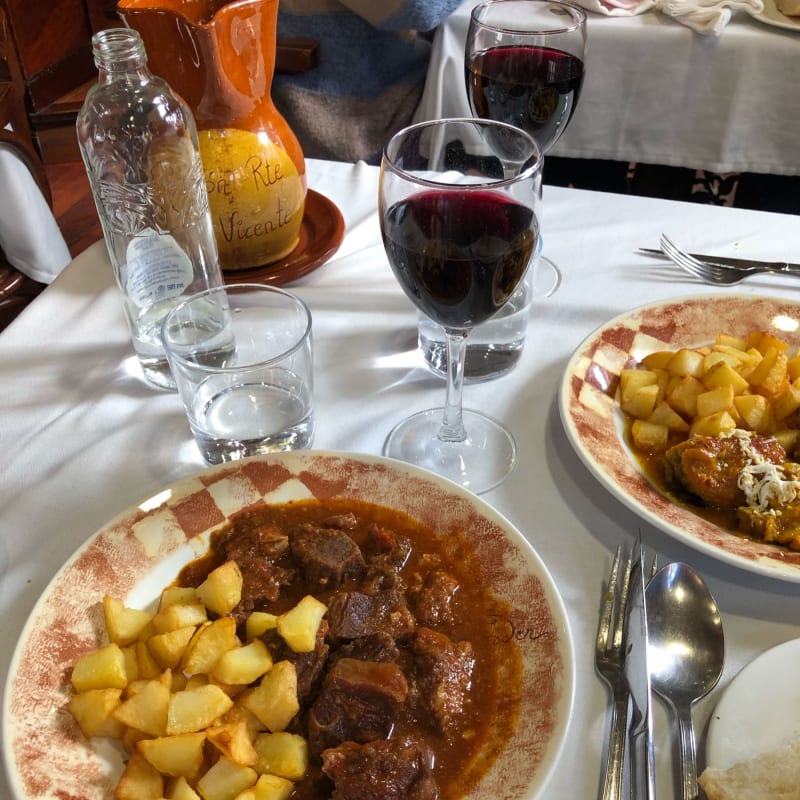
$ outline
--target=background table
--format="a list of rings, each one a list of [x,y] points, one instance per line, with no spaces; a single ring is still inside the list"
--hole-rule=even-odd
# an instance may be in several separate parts
[[[670,17],[654,11],[631,17],[609,17],[588,13],[586,72],[584,87],[573,120],[551,154],[563,157],[628,161],[708,170],[719,173],[738,172],[800,175],[796,131],[800,118],[800,93],[797,89],[800,58],[800,23],[791,31],[768,26],[741,13],[735,16],[719,37],[698,34]],[[468,0],[437,30],[425,90],[417,119],[470,115],[464,84],[463,53],[470,11],[478,0]]]
[[[702,572],[722,609],[727,647],[726,669],[718,689],[695,709],[700,745],[716,698],[742,666],[769,646],[800,636],[800,586],[750,574],[703,556],[642,521],[605,491],[583,466],[568,442],[557,411],[557,391],[570,354],[592,330],[632,306],[670,297],[713,292],[661,262],[633,254],[636,247],[655,245],[662,230],[687,246],[713,251],[800,259],[800,228],[789,216],[546,187],[543,228],[548,253],[562,268],[564,280],[554,297],[535,301],[524,355],[514,372],[493,382],[465,387],[465,405],[487,409],[510,426],[520,446],[520,461],[513,475],[484,498],[521,530],[549,567],[568,610],[577,659],[577,692],[565,750],[545,798],[595,798],[607,728],[608,695],[592,664],[599,603],[615,546],[641,532],[645,546],[664,561],[685,559]],[[32,606],[60,566],[87,537],[117,514],[171,482],[203,468],[177,395],[151,390],[140,378],[103,242],[84,251],[0,336],[0,676],[6,677],[13,649]],[[341,248],[331,261],[293,287],[310,305],[314,321],[316,370],[317,448],[379,454],[386,433],[405,414],[442,403],[445,383],[422,368],[416,345],[416,313],[391,274],[381,244],[377,213],[377,168],[309,161],[310,185],[335,201],[344,213],[348,232]],[[674,797],[670,729],[663,706],[655,702],[659,796]],[[776,293],[800,299],[800,283],[772,277],[750,280],[737,289],[744,294]],[[0,776],[0,797],[9,797],[9,788]]]

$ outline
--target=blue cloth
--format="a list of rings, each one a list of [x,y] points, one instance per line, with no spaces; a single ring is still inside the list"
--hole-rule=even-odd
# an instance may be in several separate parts
[[[376,0],[351,0],[331,8],[331,4],[312,0],[280,0],[277,35],[283,38],[310,38],[319,41],[321,64],[316,68],[296,75],[276,74],[273,83],[273,100],[299,139],[307,157],[349,161],[364,160],[375,163],[385,142],[395,132],[410,122],[421,96],[430,57],[430,38],[419,33],[430,32],[459,5],[461,0],[398,0],[391,2]]]

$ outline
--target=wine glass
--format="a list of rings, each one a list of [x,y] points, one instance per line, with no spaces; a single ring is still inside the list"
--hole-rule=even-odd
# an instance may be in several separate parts
[[[575,111],[584,81],[586,42],[586,14],[583,9],[558,0],[490,0],[473,7],[465,47],[465,72],[469,105],[475,117],[500,121],[521,127],[535,139],[543,154],[547,154],[565,131]],[[560,282],[560,271],[552,261],[541,256],[538,267],[552,270],[552,277],[536,276],[543,283]]]
[[[495,488],[512,469],[517,458],[514,438],[502,424],[480,412],[461,409],[467,336],[472,328],[494,315],[512,295],[524,276],[539,238],[542,156],[534,139],[523,130],[499,121],[472,119],[441,119],[411,126],[395,134],[384,149],[380,172],[379,209],[383,243],[393,272],[411,302],[445,329],[447,349],[447,385],[445,407],[422,411],[400,422],[390,433],[384,445],[384,455],[413,463],[438,473],[478,493]]]

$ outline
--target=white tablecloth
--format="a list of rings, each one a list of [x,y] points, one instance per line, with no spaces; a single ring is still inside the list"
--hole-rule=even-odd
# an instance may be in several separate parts
[[[586,75],[584,86],[573,120],[551,154],[564,157],[619,160],[703,169],[718,172],[749,172],[788,175],[800,175],[796,130],[800,119],[800,66],[800,25],[793,31],[770,27],[739,12],[719,37],[698,34],[670,17],[653,11],[630,17],[588,16]],[[421,119],[470,115],[464,81],[463,51],[471,8],[477,0],[468,0],[437,30],[425,92],[416,118]]]
[[[569,355],[592,330],[628,308],[662,298],[713,291],[660,262],[633,253],[637,246],[653,246],[663,230],[687,245],[708,250],[800,259],[800,230],[794,217],[547,187],[544,200],[544,238],[547,254],[561,266],[564,281],[554,297],[535,301],[526,349],[516,371],[493,382],[465,387],[465,405],[487,409],[510,426],[521,448],[518,468],[499,488],[483,496],[524,533],[550,569],[568,610],[577,658],[577,689],[566,749],[544,797],[577,799],[596,796],[607,722],[607,694],[592,665],[599,601],[614,547],[641,532],[645,546],[666,560],[689,560],[705,576],[722,609],[727,648],[725,671],[718,689],[695,709],[699,741],[719,694],[747,661],[770,646],[800,636],[800,586],[756,576],[701,555],[637,518],[596,482],[572,450],[559,419],[555,398]],[[203,468],[177,395],[153,390],[141,380],[102,241],[78,257],[0,336],[0,676],[6,677],[13,649],[32,606],[60,566],[89,535],[114,516],[173,481]],[[421,367],[416,344],[416,313],[391,274],[381,244],[376,208],[377,168],[308,161],[310,185],[336,202],[347,220],[347,238],[331,261],[293,287],[311,306],[315,330],[317,448],[379,454],[385,435],[403,415],[441,403],[445,384]],[[669,724],[663,707],[655,703],[659,796],[674,797]],[[800,297],[800,284],[777,276],[743,283],[740,291]],[[0,777],[0,797],[9,797],[9,788]]]

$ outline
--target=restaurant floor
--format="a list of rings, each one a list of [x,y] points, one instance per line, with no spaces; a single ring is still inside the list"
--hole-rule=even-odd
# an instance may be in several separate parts
[[[547,184],[714,204],[786,213],[800,214],[800,177],[744,174],[718,175],[688,169],[622,162],[569,159],[551,157],[547,160],[544,177]],[[53,199],[54,213],[72,255],[76,255],[103,236],[82,162],[47,164]]]

